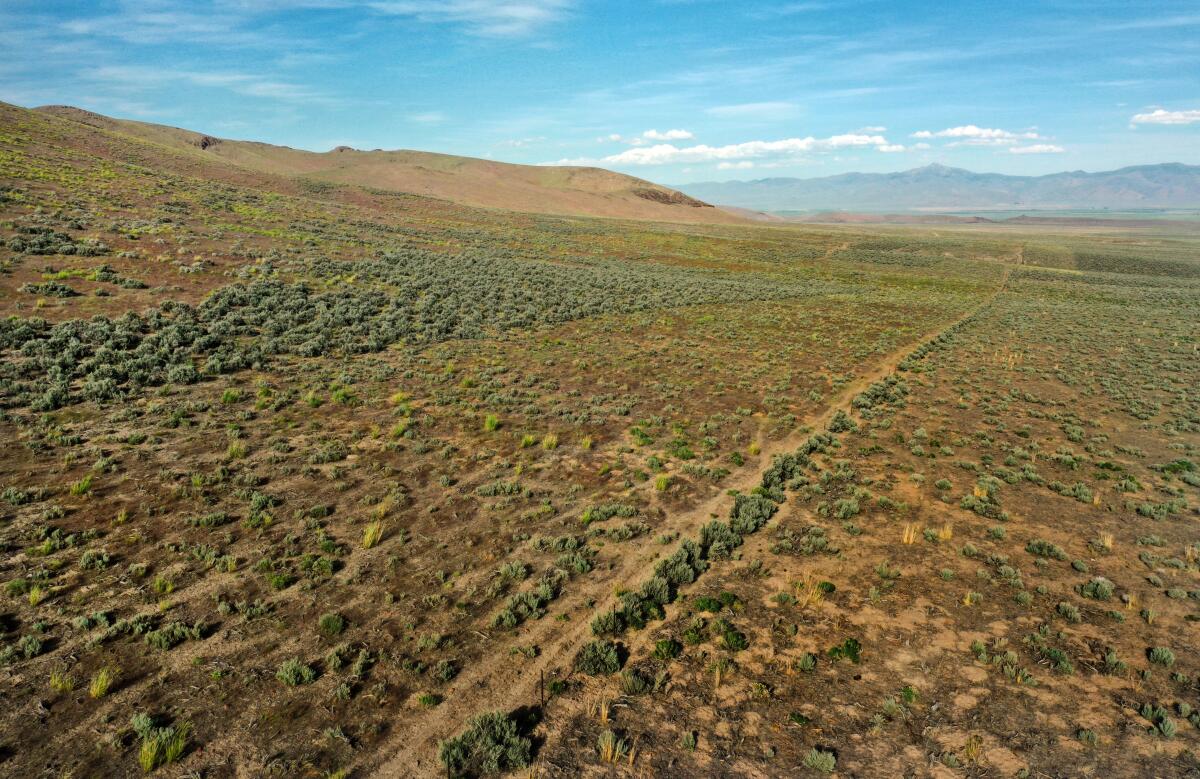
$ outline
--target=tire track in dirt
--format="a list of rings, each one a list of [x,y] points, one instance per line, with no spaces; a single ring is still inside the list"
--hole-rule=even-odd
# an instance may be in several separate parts
[[[568,672],[573,659],[582,646],[593,639],[589,619],[566,622],[545,619],[528,622],[514,637],[520,644],[538,646],[539,655],[518,665],[503,662],[465,667],[445,693],[445,701],[432,711],[410,710],[414,718],[409,727],[398,727],[376,751],[392,757],[362,766],[373,775],[385,777],[434,776],[444,774],[437,757],[438,741],[458,734],[470,716],[492,710],[510,711],[519,706],[537,706],[541,676],[562,669]],[[611,594],[593,608],[593,614],[606,610],[616,588],[634,590],[648,577],[657,561],[673,552],[677,547],[649,543],[627,550],[602,581],[593,576],[583,588],[568,585],[555,605],[560,613],[578,613],[597,592]],[[888,354],[873,368],[845,386],[824,409],[797,422],[797,431],[777,440],[764,442],[759,456],[765,470],[776,456],[794,451],[812,434],[825,429],[838,410],[846,410],[853,398],[874,383],[892,374],[916,346],[909,344]],[[762,470],[747,469],[742,473],[730,475],[722,490],[687,510],[668,515],[657,532],[678,532],[681,539],[692,538],[714,517],[726,518],[732,502],[728,490],[751,491],[761,483]],[[919,345],[958,327],[987,308],[1006,288],[1013,268],[1023,262],[1023,246],[1016,254],[1013,265],[1006,265],[996,289],[976,306],[923,337]],[[624,642],[630,651],[646,646],[651,630],[632,632]],[[667,604],[668,620],[672,608],[680,608],[675,604]],[[497,647],[512,642],[495,641]]]
[[[931,338],[935,338],[944,333],[960,326],[985,310],[1006,290],[1012,266],[1006,266],[999,286],[986,300],[935,333]],[[653,631],[648,629],[631,633],[625,643],[631,659],[638,650],[645,652],[653,648]],[[820,427],[813,427],[814,433],[823,431],[839,408],[856,417],[849,403],[856,392],[847,396],[843,392],[835,404],[820,414],[819,419]],[[768,543],[769,533],[758,532],[746,539],[746,543],[742,550],[744,556],[749,556],[752,543],[757,551]],[[894,373],[903,356],[896,361],[893,354],[883,365],[871,374],[876,381]],[[681,608],[682,599],[663,607],[666,614],[664,621],[670,621],[673,611]],[[1023,248],[1017,252],[1014,265],[1023,264]],[[865,377],[857,382],[860,392],[870,382]],[[799,443],[786,448],[774,454],[783,454],[794,450]],[[750,489],[761,484],[761,471],[758,480]],[[778,520],[773,518],[772,522],[761,530],[767,529]],[[911,347],[904,355],[911,352]],[[887,370],[886,365],[892,366]]]
[[[916,347],[911,345],[889,354],[883,363],[866,376],[861,377],[839,394],[830,406],[804,422],[816,421],[811,427],[813,434],[824,431],[839,409],[856,416],[849,402],[872,383],[895,373],[900,362]],[[995,291],[979,304],[927,337],[923,342],[933,339],[962,325],[985,310],[1006,290],[1012,267],[1007,265]],[[652,651],[656,632],[649,628],[626,633],[622,641],[630,660],[637,656],[645,657]],[[771,463],[776,455],[791,453],[809,437],[807,435],[794,435],[763,449],[763,455],[768,456],[767,465]],[[751,536],[746,536],[743,556],[755,556],[750,551],[760,549],[769,542],[769,533],[762,532],[778,521],[778,514],[770,524]],[[664,606],[665,617],[660,622],[669,622],[679,610],[687,607],[685,598],[681,597],[674,602]],[[762,470],[755,479],[740,489],[747,492],[760,485]],[[1023,264],[1023,246],[1014,256],[1014,265]],[[705,516],[692,531],[698,532],[699,526],[707,523],[711,517]],[[727,496],[723,493],[714,497],[713,503]],[[717,516],[728,521],[728,506],[726,512]],[[640,580],[630,585],[634,590]],[[709,563],[715,565],[729,561]]]

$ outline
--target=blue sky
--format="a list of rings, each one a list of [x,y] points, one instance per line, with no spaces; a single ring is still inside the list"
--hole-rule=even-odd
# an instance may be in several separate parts
[[[344,144],[362,148],[413,148],[527,163],[596,164],[665,183],[900,170],[935,162],[978,170],[1030,174],[1169,161],[1200,163],[1200,6],[1193,0],[999,2],[638,0],[516,0],[0,0],[0,100],[28,106],[64,102],[107,114],[316,150]]]

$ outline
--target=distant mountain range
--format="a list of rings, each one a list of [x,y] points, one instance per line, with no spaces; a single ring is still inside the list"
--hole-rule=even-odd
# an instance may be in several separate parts
[[[1200,166],[1171,163],[1128,167],[1112,171],[1091,173],[1078,171],[1038,176],[1017,176],[976,172],[934,164],[901,172],[885,174],[851,173],[819,178],[770,178],[748,181],[704,182],[675,187],[688,195],[718,205],[773,212],[829,210],[858,211],[923,211],[980,209],[1118,209],[1200,207]]]

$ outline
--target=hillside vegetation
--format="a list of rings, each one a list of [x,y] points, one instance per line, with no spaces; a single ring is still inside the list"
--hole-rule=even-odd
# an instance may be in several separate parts
[[[1158,230],[826,227],[603,219],[478,207],[299,170],[296,162],[249,163],[250,145],[224,157],[169,131],[0,106],[0,662],[0,774],[7,776],[399,777],[516,776],[1194,776],[1200,769],[1200,262],[1196,236]]]

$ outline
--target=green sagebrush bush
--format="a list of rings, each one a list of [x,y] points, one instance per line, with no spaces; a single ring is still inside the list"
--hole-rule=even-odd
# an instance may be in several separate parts
[[[521,768],[530,764],[531,740],[520,735],[517,723],[503,712],[494,711],[482,713],[471,718],[466,729],[459,735],[441,742],[439,746],[439,758],[451,776],[457,777],[496,774]]]

